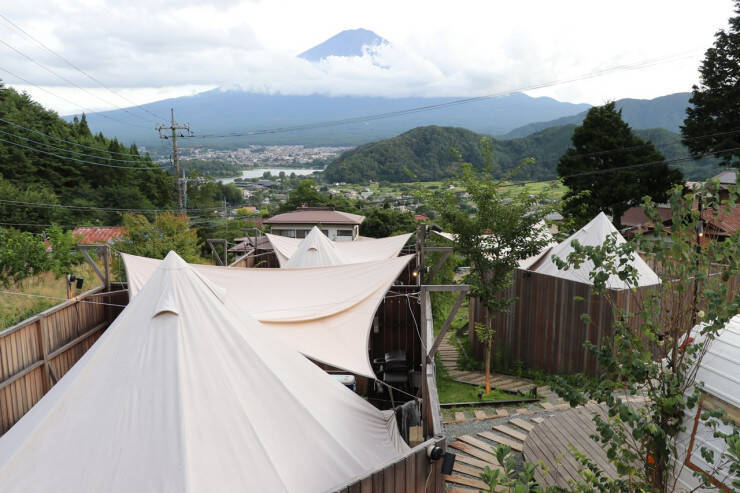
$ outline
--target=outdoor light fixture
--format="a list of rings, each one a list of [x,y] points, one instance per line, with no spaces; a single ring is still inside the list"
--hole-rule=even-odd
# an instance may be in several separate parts
[[[418,278],[419,272],[419,271],[415,269],[411,272],[412,277],[416,278],[417,276]]]
[[[426,450],[427,456],[431,461],[435,461],[439,459],[443,456],[444,453],[441,447],[434,445],[429,445]]]
[[[456,455],[452,453],[446,452],[444,456],[442,467],[442,475],[448,475],[452,473],[456,457]]]
[[[81,289],[83,286],[84,280],[85,279],[81,277],[77,277],[71,274],[67,274],[66,276],[67,282],[70,287],[74,282],[75,284],[77,289]]]
[[[702,238],[704,234],[703,220],[700,219],[697,226],[697,234],[699,238]]]

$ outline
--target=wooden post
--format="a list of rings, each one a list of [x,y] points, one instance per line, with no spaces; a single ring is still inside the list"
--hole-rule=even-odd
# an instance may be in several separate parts
[[[44,331],[42,325],[44,324],[45,318],[41,318],[37,321],[38,331],[37,330],[38,338],[38,349],[40,353],[40,359],[43,363],[42,368],[42,379],[43,395],[51,388],[51,380],[49,372],[48,350],[48,346],[44,335]]]

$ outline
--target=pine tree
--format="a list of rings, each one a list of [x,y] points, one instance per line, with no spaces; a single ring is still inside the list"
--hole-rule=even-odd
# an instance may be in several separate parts
[[[561,157],[557,167],[558,173],[569,190],[566,196],[565,215],[574,220],[576,224],[585,223],[601,211],[612,215],[614,222],[618,224],[624,212],[629,208],[639,204],[644,196],[648,195],[659,202],[664,201],[668,190],[683,180],[682,172],[668,167],[663,156],[651,142],[647,142],[634,135],[628,124],[623,121],[620,110],[616,110],[614,101],[603,106],[591,108],[582,124],[574,130],[571,147]]]
[[[725,165],[740,166],[740,136],[737,132],[740,126],[740,0],[735,1],[735,16],[729,20],[730,26],[728,31],[720,30],[715,35],[714,46],[706,51],[705,56],[700,68],[700,86],[694,85],[692,95],[689,101],[691,105],[687,110],[687,116],[681,129],[684,143],[696,158],[707,153],[713,153]]]

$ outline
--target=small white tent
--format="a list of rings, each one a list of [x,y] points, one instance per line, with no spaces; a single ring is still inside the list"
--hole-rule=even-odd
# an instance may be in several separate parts
[[[256,320],[232,314],[224,304],[221,289],[211,284],[171,251],[141,291],[88,352],[13,428],[0,438],[0,489],[3,493],[40,492],[201,492],[290,491],[310,492],[334,490],[354,478],[378,469],[409,450],[400,438],[392,413],[379,411],[289,347]]]
[[[272,245],[281,267],[299,267],[320,265],[322,266],[359,263],[390,259],[398,256],[412,234],[404,234],[380,239],[368,238],[358,241],[332,242],[315,226],[309,233],[305,239],[298,239],[268,234],[266,235]],[[287,265],[299,252],[302,258],[296,260],[293,264]],[[315,252],[311,251],[307,256],[305,250],[316,248]],[[319,264],[315,262],[324,262]]]
[[[740,426],[740,313],[730,320],[724,328],[720,330],[716,338],[708,344],[708,348],[697,370],[695,382],[703,384],[700,402],[684,418],[685,430],[681,432],[677,438],[677,456],[676,472],[679,491],[692,491],[699,486],[699,481],[693,475],[693,471],[700,470],[708,474],[716,481],[730,488],[731,482],[727,466],[715,469],[716,464],[724,461],[720,458],[727,450],[727,445],[723,439],[714,437],[714,431],[697,417],[702,411],[721,409],[725,411],[728,417]],[[715,465],[708,464],[701,455],[701,448],[706,448],[714,453]],[[702,340],[699,325],[691,332],[696,340]],[[727,433],[731,432],[730,426],[720,425],[720,431]]]
[[[626,242],[623,236],[619,233],[602,211],[589,223],[568,238],[550,249],[540,263],[531,270],[535,272],[588,284],[593,284],[589,276],[595,265],[589,261],[582,263],[579,268],[570,268],[566,270],[560,270],[552,259],[553,255],[565,261],[568,255],[574,250],[572,243],[576,239],[581,245],[594,246],[600,245],[611,235],[616,235],[618,245]],[[646,286],[660,284],[661,280],[658,276],[639,255],[635,254],[632,264],[638,271],[638,286]],[[607,282],[607,287],[616,290],[629,288],[628,284],[615,276],[611,276]]]
[[[327,267],[292,269],[232,268],[204,265],[192,265],[196,272],[225,290],[225,298],[234,313],[256,318],[266,326],[276,331],[287,344],[314,360],[375,379],[369,356],[368,343],[374,316],[387,291],[413,256],[409,255],[378,261]],[[133,298],[160,264],[161,260],[122,254],[127,276],[129,295]]]
[[[315,226],[314,226],[305,238],[300,242],[290,258],[284,263],[281,262],[281,267],[288,268],[318,267],[347,264],[352,263],[340,250],[337,246],[338,244],[332,241]]]

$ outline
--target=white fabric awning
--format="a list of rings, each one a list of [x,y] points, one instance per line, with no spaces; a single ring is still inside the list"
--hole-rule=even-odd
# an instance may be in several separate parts
[[[314,227],[305,239],[299,239],[266,234],[282,267],[293,267],[337,265],[344,263],[359,263],[389,259],[397,257],[412,234],[406,234],[378,239],[367,238],[360,241],[331,242],[318,228]],[[292,265],[288,265],[296,254],[300,254]],[[309,251],[309,248],[317,248],[315,252]]]
[[[611,235],[616,235],[618,245],[627,242],[617,230],[605,214],[601,212],[585,226],[565,240],[552,248],[540,264],[532,271],[579,282],[593,285],[589,275],[594,269],[594,263],[586,260],[578,269],[572,268],[561,271],[552,259],[553,254],[564,261],[574,249],[571,244],[576,239],[581,245],[594,246],[600,245]],[[661,280],[658,276],[639,255],[635,254],[632,264],[638,271],[638,286],[646,286],[660,284]],[[607,288],[616,290],[625,289],[630,287],[627,283],[612,275],[607,282]]]
[[[236,316],[220,296],[223,291],[172,252],[150,275],[150,280],[102,336],[60,381],[13,427],[0,439],[0,483],[3,493],[42,492],[202,492],[271,491],[308,492],[334,490],[354,478],[369,473],[398,458],[409,450],[399,435],[393,414],[379,411],[283,343],[279,337],[243,312]]]
[[[193,265],[195,272],[223,289],[226,303],[235,313],[255,318],[278,333],[287,344],[312,359],[361,375],[374,378],[367,345],[374,315],[385,294],[413,256],[409,255],[380,261],[329,267],[293,269],[232,268],[204,265]],[[122,253],[128,280],[129,294],[133,299],[162,261]]]

